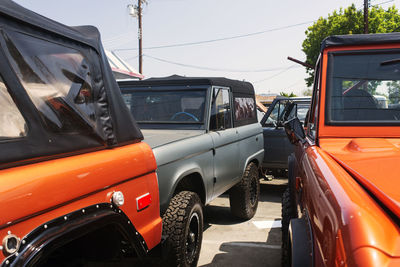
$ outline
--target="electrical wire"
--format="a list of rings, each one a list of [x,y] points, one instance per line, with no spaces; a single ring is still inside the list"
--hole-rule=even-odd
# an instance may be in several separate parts
[[[293,68],[300,67],[302,67],[296,64],[294,64],[290,66],[277,73],[270,76],[261,80],[255,81],[251,83],[255,84],[260,83],[271,79],[284,73]]]
[[[312,20],[314,21],[310,21],[289,25],[280,27],[261,31],[245,34],[232,36],[228,37],[213,39],[201,41],[191,42],[177,44],[165,45],[148,47],[142,48],[147,50],[154,49],[159,49],[166,48],[179,47],[195,45],[210,43],[229,40],[248,37],[263,34],[270,32],[282,30],[307,24],[309,24],[316,21],[317,20]],[[114,51],[123,51],[136,50],[139,48],[122,48],[118,49],[114,49]]]
[[[227,72],[248,73],[249,73],[270,72],[285,69],[285,67],[272,68],[266,69],[260,69],[246,70],[232,69],[214,68],[202,66],[193,65],[176,62],[148,55],[149,54],[143,54],[143,56],[155,60],[165,63],[176,65],[183,67],[198,69],[212,71]]]

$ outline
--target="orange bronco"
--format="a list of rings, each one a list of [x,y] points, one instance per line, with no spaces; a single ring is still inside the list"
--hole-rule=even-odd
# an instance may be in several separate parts
[[[400,33],[336,36],[327,37],[322,43],[320,57],[316,65],[312,102],[309,115],[306,119],[306,132],[297,118],[287,122],[286,129],[290,140],[297,144],[295,152],[289,159],[289,185],[283,196],[282,216],[283,246],[283,262],[285,266],[400,266],[400,94]]]
[[[67,27],[23,8],[10,0],[2,0],[0,6],[0,209],[0,266],[94,266],[100,263],[117,265],[132,264],[140,260],[153,248],[160,243],[162,227],[159,205],[159,196],[156,172],[156,162],[150,147],[142,141],[142,134],[126,108],[101,45],[99,33],[93,26]]]

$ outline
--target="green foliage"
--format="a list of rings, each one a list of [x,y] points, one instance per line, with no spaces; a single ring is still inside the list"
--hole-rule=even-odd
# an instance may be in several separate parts
[[[318,58],[320,51],[320,45],[323,39],[331,35],[354,34],[360,34],[364,32],[363,15],[363,10],[357,10],[354,4],[345,9],[340,8],[339,11],[334,10],[332,14],[329,14],[327,18],[320,17],[315,23],[306,30],[306,38],[302,44],[302,49],[306,56],[307,57],[306,62],[314,66]],[[369,33],[387,33],[399,30],[400,20],[400,14],[394,5],[385,10],[381,7],[371,7],[369,10]],[[308,87],[312,84],[314,77],[314,69],[307,68],[306,72],[310,75],[306,80]]]
[[[387,82],[388,92],[389,104],[396,104],[400,103],[400,82],[398,81],[390,81],[392,82]]]
[[[280,96],[289,97],[297,97],[297,95],[296,95],[292,92],[289,94],[284,92],[280,92]]]
[[[312,92],[313,93],[311,88],[308,88],[306,89],[302,92],[304,96],[312,96]]]

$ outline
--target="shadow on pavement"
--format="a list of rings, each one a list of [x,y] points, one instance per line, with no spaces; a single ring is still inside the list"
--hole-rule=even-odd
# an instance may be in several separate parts
[[[266,202],[270,202],[281,203],[281,198],[283,193],[287,186],[287,183],[283,184],[274,184],[269,181],[268,182],[264,181],[260,183],[260,197],[259,201]]]
[[[210,205],[205,207],[204,212],[204,230],[205,230],[210,227],[210,224],[227,225],[232,225],[246,221],[244,220],[239,219],[231,214],[229,206],[216,206]]]
[[[201,265],[202,267],[221,266],[228,266],[232,267],[237,266],[247,266],[256,267],[260,266],[267,267],[272,266],[276,267],[280,266],[280,245],[270,245],[266,243],[262,242],[226,242],[221,245],[219,249],[222,252],[215,255],[211,263],[203,265]]]

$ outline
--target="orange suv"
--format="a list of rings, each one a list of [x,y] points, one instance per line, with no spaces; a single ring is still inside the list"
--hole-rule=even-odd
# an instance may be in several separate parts
[[[289,158],[289,185],[283,196],[282,210],[283,264],[287,266],[400,266],[400,195],[399,191],[400,155],[400,33],[363,35],[331,36],[322,41],[320,57],[316,65],[312,101],[310,111],[303,127],[299,119],[295,118],[285,124],[290,141],[297,144],[295,152]]]
[[[0,216],[0,266],[84,266],[110,263],[116,265],[132,264],[143,258],[150,250],[160,243],[162,227],[160,215],[158,185],[155,171],[156,163],[151,148],[143,142],[141,132],[127,110],[101,45],[99,33],[93,26],[67,27],[23,8],[9,0],[4,0],[0,5]]]

